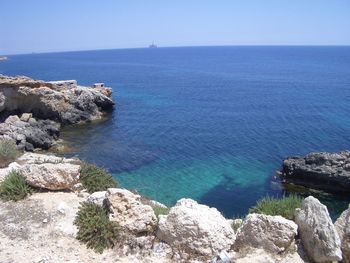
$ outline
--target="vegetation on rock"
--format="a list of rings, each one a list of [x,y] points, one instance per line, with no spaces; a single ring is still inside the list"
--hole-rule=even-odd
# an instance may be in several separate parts
[[[258,201],[255,206],[249,209],[249,213],[255,213],[275,216],[278,215],[282,216],[288,219],[293,220],[294,218],[294,213],[296,208],[300,208],[302,203],[302,198],[296,195],[288,195],[290,196],[285,196],[282,198],[266,197]]]
[[[234,231],[237,232],[238,229],[242,226],[243,222],[243,218],[235,218],[232,223],[231,226]]]
[[[11,141],[4,140],[0,140],[0,168],[5,167],[10,163],[16,159],[16,158],[19,154],[15,143]]]
[[[84,162],[81,166],[80,176],[80,180],[83,185],[87,190],[89,193],[93,193],[99,191],[104,191],[108,189],[109,188],[113,188],[117,187],[117,183],[114,179],[107,171],[92,164],[86,163]]]
[[[13,201],[17,201],[23,199],[28,195],[32,193],[34,189],[33,189],[19,173],[15,171],[12,171],[5,179],[0,185],[0,198],[3,200],[8,201],[12,200]]]
[[[158,219],[159,215],[167,215],[169,213],[170,209],[170,208],[157,205],[156,205],[152,207],[154,212]]]
[[[112,248],[116,245],[119,235],[119,225],[115,222],[110,221],[109,218],[107,209],[99,205],[89,202],[83,202],[80,207],[76,217],[74,223],[78,228],[77,239],[86,244],[88,248],[93,248],[97,253],[102,253],[104,249]]]

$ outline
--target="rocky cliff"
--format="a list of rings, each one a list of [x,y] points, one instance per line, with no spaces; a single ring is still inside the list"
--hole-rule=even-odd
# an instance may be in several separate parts
[[[114,104],[110,96],[112,91],[107,88],[91,88],[78,86],[76,82],[68,81],[69,85],[65,85],[64,82],[46,82],[38,80],[34,80],[26,77],[12,77],[0,76],[0,115],[6,117],[14,113],[18,114],[27,113],[32,113],[34,118],[45,119],[49,119],[64,124],[70,124],[77,123],[81,121],[89,121],[97,119],[102,116],[102,111],[111,109]]]
[[[111,97],[112,91],[110,88],[100,87],[93,88],[89,87],[78,86],[76,81],[62,81],[46,82],[39,80],[35,80],[25,77],[9,77],[0,75],[0,119],[3,123],[0,124],[0,139],[4,139],[14,141],[20,149],[31,151],[35,148],[48,149],[55,141],[59,135],[60,125],[73,124],[86,121],[92,121],[101,118],[105,112],[113,108],[114,103]]]
[[[283,161],[282,176],[285,181],[301,185],[312,188],[333,192],[341,192],[350,193],[350,151],[344,151],[339,153],[330,153],[322,152],[309,154],[304,157],[289,157]]]

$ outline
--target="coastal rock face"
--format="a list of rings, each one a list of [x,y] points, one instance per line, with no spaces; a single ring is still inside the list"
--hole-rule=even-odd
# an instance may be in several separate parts
[[[339,153],[327,153],[323,152],[317,153],[311,153],[303,157],[291,157],[284,160],[282,174],[284,178],[287,182],[291,182],[309,187],[326,190],[327,191],[335,191],[350,192],[350,151],[344,151]]]
[[[297,209],[295,215],[295,220],[298,226],[302,242],[309,256],[316,262],[324,262],[339,261],[342,259],[341,242],[338,234],[333,224],[326,207],[315,198],[310,196],[303,200],[302,209]]]
[[[36,148],[47,149],[51,147],[55,142],[58,138],[59,134],[60,124],[50,120],[38,120],[32,117],[32,115],[28,113],[24,113],[20,118],[16,115],[9,116],[4,123],[0,123],[0,140],[6,140],[13,141],[18,147],[21,150],[33,151],[35,147]]]
[[[346,263],[350,263],[350,206],[348,209],[344,211],[336,221],[335,223],[335,227],[338,233],[341,240],[341,246],[343,258],[343,262]]]
[[[284,218],[280,216],[271,216],[259,214],[249,214],[243,222],[243,226],[239,229],[234,246],[235,250],[239,250],[253,248],[261,248],[268,252],[275,253],[279,253],[284,252],[294,243],[294,239],[297,234],[297,225],[292,221]]]
[[[0,179],[5,179],[10,170],[16,170],[24,177],[29,184],[35,187],[51,190],[59,190],[72,189],[73,187],[78,181],[80,173],[80,166],[78,161],[74,159],[69,159],[48,155],[32,153],[25,153],[14,162],[10,164],[7,168],[0,169]]]
[[[71,124],[83,121],[89,121],[101,118],[102,114],[101,111],[110,109],[114,104],[110,97],[111,93],[110,89],[101,87],[97,88],[91,88],[78,86],[75,81],[45,82],[24,77],[10,77],[0,76],[0,112],[3,116],[11,112],[22,113],[31,112],[34,117],[42,119],[50,119],[65,124]]]
[[[165,216],[160,216],[159,221],[157,236],[159,239],[167,243],[183,258],[190,256],[202,257],[206,259],[211,258],[219,253],[223,250],[229,250],[235,241],[235,234],[230,225],[217,209],[202,205],[190,199],[182,199],[177,202],[175,206],[171,208],[169,214]]]
[[[141,200],[141,196],[135,194],[125,189],[114,188],[110,188],[107,192],[106,197],[107,204],[109,208],[110,212],[110,219],[117,222],[121,227],[125,229],[129,232],[133,234],[145,234],[153,232],[156,226],[157,222],[157,218],[151,206],[142,204]]]

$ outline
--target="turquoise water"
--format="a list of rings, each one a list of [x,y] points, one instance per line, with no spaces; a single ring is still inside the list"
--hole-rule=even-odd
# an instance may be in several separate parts
[[[10,60],[0,63],[0,73],[11,75],[19,74],[46,80],[76,79],[82,84],[89,85],[94,82],[104,82],[114,90],[114,98],[117,103],[115,111],[110,114],[109,118],[92,125],[82,125],[64,130],[63,137],[70,142],[73,149],[71,154],[108,168],[123,187],[135,189],[145,195],[170,205],[180,198],[189,197],[218,208],[227,216],[244,214],[255,201],[265,195],[282,195],[285,191],[281,185],[272,178],[285,156],[302,155],[312,151],[338,151],[350,148],[350,47],[197,47],[186,48],[131,49],[57,53],[10,56]],[[323,200],[335,211],[343,209],[348,201],[348,197],[323,196]]]

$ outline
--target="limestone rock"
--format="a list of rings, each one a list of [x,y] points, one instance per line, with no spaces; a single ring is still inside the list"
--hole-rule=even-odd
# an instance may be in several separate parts
[[[350,261],[350,206],[348,209],[344,211],[336,221],[335,223],[335,227],[340,237],[341,241],[341,246],[343,258],[343,262],[345,263],[349,263]]]
[[[80,171],[80,165],[78,160],[58,157],[50,155],[31,153],[25,153],[7,167],[0,169],[0,181],[6,178],[6,177],[11,170],[17,170],[27,181],[31,186],[52,190],[59,190],[70,189],[78,182]]]
[[[0,139],[13,141],[17,145],[19,149],[24,149],[28,151],[34,150],[34,148],[38,148],[47,149],[51,147],[58,138],[59,134],[60,124],[50,120],[38,120],[29,117],[31,116],[23,114],[21,119],[16,115],[9,116],[4,123],[0,123]]]
[[[316,262],[340,261],[342,259],[341,242],[338,234],[333,224],[326,207],[315,198],[309,195],[302,203],[302,208],[296,210],[295,220],[298,226],[298,227],[302,242],[308,255]]]
[[[0,183],[6,178],[11,171],[18,171],[21,166],[16,162],[13,162],[8,165],[8,166],[4,168],[0,168]]]
[[[12,112],[31,113],[37,118],[54,120],[64,124],[77,123],[83,121],[90,121],[96,119],[101,118],[103,110],[107,110],[113,107],[114,103],[110,97],[111,93],[111,89],[99,87],[98,89],[78,86],[75,81],[46,82],[32,79],[25,77],[10,77],[0,76],[0,113]]]
[[[152,208],[148,205],[141,204],[141,196],[133,193],[125,189],[114,188],[110,188],[107,192],[106,197],[107,204],[111,213],[110,218],[112,221],[116,221],[120,226],[131,233],[136,234],[140,234],[153,232],[155,228],[157,223],[157,219]]]
[[[98,191],[93,193],[88,196],[87,201],[90,202],[97,204],[101,206],[103,205],[105,198],[106,200],[106,195],[107,191]]]
[[[80,170],[80,166],[75,164],[61,163],[45,163],[41,164],[27,164],[22,166],[19,170],[21,174],[26,180],[28,183],[34,187],[42,188],[50,190],[60,190],[71,189],[77,182],[79,178]]]
[[[297,234],[297,225],[292,221],[284,218],[280,216],[273,216],[258,214],[249,214],[243,222],[243,224],[239,230],[237,234],[236,240],[234,246],[235,250],[239,250],[249,248],[261,248],[271,253],[279,253],[284,252],[294,243],[294,239]]]
[[[290,157],[283,161],[282,177],[286,182],[290,182],[308,187],[329,191],[342,192],[350,192],[350,151],[344,151],[339,153],[326,153],[328,152],[311,153],[303,157]]]
[[[33,117],[32,114],[33,113],[23,113],[20,118],[21,121],[28,122],[30,118],[31,119]]]
[[[234,242],[235,238],[235,234],[230,225],[217,209],[202,205],[190,199],[182,199],[177,202],[175,206],[171,208],[169,214],[165,216],[160,216],[157,237],[161,240],[169,244],[176,252],[180,254],[182,258],[186,258],[189,255],[194,255],[208,259],[213,257],[223,250],[229,250]]]

